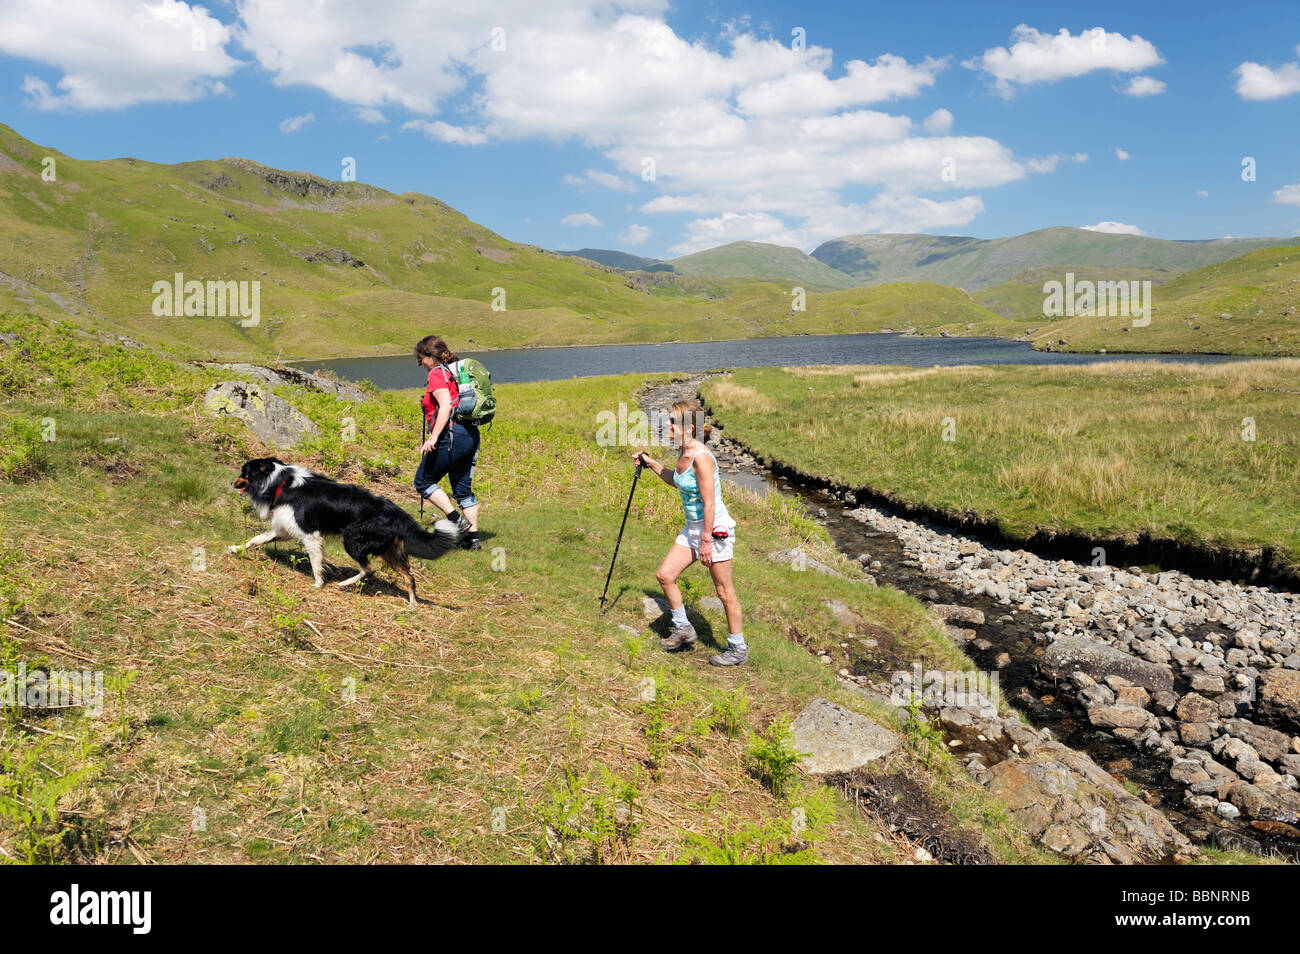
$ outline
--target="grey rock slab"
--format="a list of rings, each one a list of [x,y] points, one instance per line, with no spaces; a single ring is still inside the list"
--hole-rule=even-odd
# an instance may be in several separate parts
[[[804,754],[800,764],[809,772],[817,775],[852,771],[893,752],[901,742],[896,734],[864,716],[826,699],[816,698],[809,703],[792,724],[796,750]]]

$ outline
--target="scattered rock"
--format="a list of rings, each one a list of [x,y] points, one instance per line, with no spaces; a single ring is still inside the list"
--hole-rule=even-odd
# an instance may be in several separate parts
[[[646,619],[654,620],[665,614],[670,612],[670,607],[666,599],[661,597],[653,597],[647,596],[643,598],[643,613]]]
[[[806,569],[839,578],[847,578],[843,574],[829,566],[814,559],[798,548],[792,548],[769,554],[768,559],[772,562],[797,567],[801,565]]]
[[[1173,688],[1173,673],[1169,667],[1148,662],[1133,656],[1108,644],[1083,635],[1067,635],[1058,639],[1046,650],[1039,664],[1044,673],[1059,678],[1068,678],[1071,673],[1081,670],[1096,679],[1112,674],[1124,677],[1128,682],[1153,692]]]
[[[930,609],[943,620],[950,623],[959,623],[967,625],[983,625],[985,621],[985,615],[980,609],[952,604],[935,603],[930,605]]]
[[[899,745],[898,736],[864,716],[823,698],[816,698],[807,705],[792,725],[796,750],[804,754],[800,762],[810,773],[819,775],[840,772],[849,772],[893,752]]]

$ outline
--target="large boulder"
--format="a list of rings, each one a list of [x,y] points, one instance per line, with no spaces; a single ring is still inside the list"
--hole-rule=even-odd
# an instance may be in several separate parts
[[[1076,634],[1060,637],[1046,649],[1039,662],[1040,668],[1045,674],[1060,679],[1068,679],[1076,672],[1082,672],[1098,681],[1113,675],[1122,677],[1133,685],[1140,686],[1151,692],[1173,689],[1173,673],[1170,667],[1146,661],[1086,635]]]
[[[1281,822],[1292,825],[1300,823],[1300,794],[1282,785],[1274,784],[1263,786],[1238,780],[1227,785],[1224,794],[1224,799],[1237,807],[1246,818],[1258,821]]]
[[[1158,811],[1136,797],[1087,757],[1060,743],[1051,741],[1041,743],[1025,758],[1014,755],[992,766],[983,780],[988,792],[1004,804],[1019,826],[1027,830],[1046,847],[1065,856],[1087,862],[1107,864],[1155,863],[1197,854],[1195,847]]]
[[[320,432],[313,422],[287,402],[271,393],[264,387],[241,381],[226,381],[213,386],[205,395],[205,409],[213,416],[231,415],[244,422],[260,440],[273,447],[284,449],[291,448],[308,435],[316,435]]]
[[[1260,673],[1257,686],[1258,694],[1255,710],[1257,721],[1291,734],[1300,734],[1300,671],[1278,668],[1265,670]]]
[[[800,763],[808,772],[819,775],[852,771],[894,751],[900,743],[898,737],[892,732],[864,716],[823,698],[817,698],[808,704],[792,725],[796,750],[805,754]]]

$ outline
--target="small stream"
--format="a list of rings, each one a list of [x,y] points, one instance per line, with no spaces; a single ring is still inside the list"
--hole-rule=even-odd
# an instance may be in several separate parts
[[[1053,738],[1086,755],[1116,779],[1138,789],[1140,798],[1159,810],[1194,843],[1264,852],[1271,850],[1292,859],[1300,859],[1300,839],[1253,829],[1245,821],[1189,812],[1183,802],[1184,786],[1170,778],[1168,761],[1094,727],[1074,697],[1073,685],[1053,681],[1038,670],[1038,660],[1049,641],[1039,628],[1042,619],[987,596],[965,593],[926,576],[895,535],[875,529],[845,514],[852,509],[821,488],[792,476],[774,475],[723,433],[711,443],[726,480],[760,494],[778,493],[799,499],[824,525],[839,551],[864,566],[880,585],[891,586],[924,602],[962,605],[982,611],[984,624],[959,624],[975,633],[963,649],[981,670],[998,673],[1000,690],[1035,729],[1049,729]],[[695,376],[647,390],[640,397],[644,409],[663,407],[675,400],[696,398],[704,375]],[[850,642],[850,671],[859,684],[879,687],[889,679],[879,660],[855,640]],[[1216,623],[1187,631],[1194,640],[1209,631],[1219,631]],[[996,661],[1003,652],[1011,659],[999,668]],[[1186,691],[1181,676],[1175,691]],[[957,535],[978,539],[966,530]],[[887,509],[873,502],[875,510]]]

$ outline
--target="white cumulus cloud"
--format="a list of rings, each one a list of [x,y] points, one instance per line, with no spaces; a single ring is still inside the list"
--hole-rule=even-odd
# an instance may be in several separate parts
[[[1114,221],[1103,221],[1093,225],[1081,226],[1083,230],[1112,234],[1118,234],[1139,236],[1144,233],[1138,226]]]
[[[569,226],[589,227],[600,226],[601,224],[598,218],[589,213],[572,213],[567,215],[561,220],[562,224]]]
[[[1139,72],[1164,62],[1154,45],[1138,35],[1127,37],[1120,33],[1111,33],[1099,27],[1081,31],[1077,36],[1062,27],[1057,34],[1044,33],[1022,23],[1013,30],[1011,47],[993,47],[979,56],[964,62],[965,67],[983,71],[994,79],[996,90],[1003,96],[1011,96],[1017,86],[1052,82],[1084,75],[1095,70],[1111,70],[1121,72]]]
[[[638,247],[644,245],[653,234],[652,229],[647,226],[636,224],[629,224],[625,230],[618,236],[621,244],[631,247]]]
[[[1235,71],[1238,78],[1234,89],[1242,99],[1256,101],[1276,99],[1300,92],[1300,62],[1289,62],[1276,69],[1251,61],[1247,61],[1240,64]],[[1300,45],[1295,50],[1300,56]]]
[[[1273,196],[1273,201],[1286,204],[1300,205],[1300,184],[1291,184],[1282,187],[1274,191]]]
[[[953,114],[948,109],[940,108],[927,117],[923,124],[923,128],[927,133],[936,134],[945,134],[950,131],[954,120]]]
[[[1137,97],[1157,95],[1164,93],[1168,87],[1165,82],[1149,76],[1137,76],[1132,78],[1123,91],[1127,95]]]
[[[1131,153],[1122,148],[1117,146],[1115,148],[1116,158],[1120,161],[1128,161],[1131,157]]]
[[[116,109],[149,102],[188,102],[228,91],[222,80],[242,65],[225,50],[233,38],[233,30],[209,14],[204,7],[174,0],[57,0],[6,0],[0,7],[0,53],[44,63],[60,74],[54,85],[37,75],[26,75],[20,87],[37,109]]]

